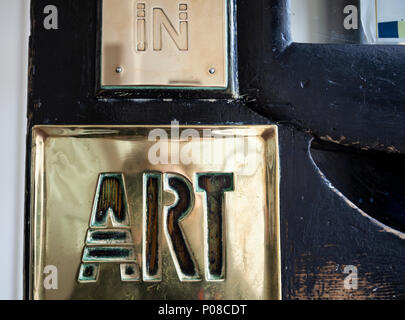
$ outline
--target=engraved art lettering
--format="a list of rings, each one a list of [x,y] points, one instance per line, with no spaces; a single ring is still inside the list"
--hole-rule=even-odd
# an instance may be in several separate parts
[[[80,283],[97,282],[101,263],[118,263],[122,281],[141,281],[141,274],[144,282],[157,282],[162,281],[162,266],[161,241],[166,241],[169,248],[171,258],[180,281],[202,281],[198,264],[182,227],[181,222],[191,214],[194,207],[195,195],[192,182],[186,177],[177,173],[143,172],[143,211],[142,228],[137,228],[136,232],[142,232],[142,272],[138,263],[131,231],[131,215],[129,209],[124,177],[122,173],[103,173],[99,175],[91,215],[84,246],[78,279]],[[204,193],[204,223],[205,281],[221,281],[225,279],[225,235],[224,231],[225,193],[234,190],[234,173],[208,172],[210,173],[196,173],[194,177],[195,192]],[[175,199],[172,204],[163,206],[162,197],[163,191],[173,194]]]

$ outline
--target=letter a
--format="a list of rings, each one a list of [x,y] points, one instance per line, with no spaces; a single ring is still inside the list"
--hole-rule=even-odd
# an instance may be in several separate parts
[[[344,14],[349,14],[345,17],[343,25],[345,29],[348,30],[352,29],[357,30],[358,28],[358,10],[356,6],[352,5],[349,5],[344,8]]]
[[[52,5],[47,5],[44,9],[44,14],[49,14],[45,17],[44,22],[44,27],[46,30],[50,30],[52,29],[57,30],[58,28],[58,10],[56,6]]]
[[[90,227],[87,233],[85,246],[82,257],[82,263],[80,267],[78,281],[82,283],[97,281],[100,267],[100,263],[120,263],[121,281],[140,281],[140,272],[139,267],[136,261],[136,256],[130,227],[130,223],[124,179],[122,174],[110,173],[102,173],[99,177],[90,220]]]

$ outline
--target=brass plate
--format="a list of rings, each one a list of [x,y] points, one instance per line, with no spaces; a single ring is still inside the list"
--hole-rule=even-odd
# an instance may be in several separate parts
[[[33,129],[31,204],[30,298],[39,299],[280,299],[279,194],[278,139],[276,126],[177,126],[172,127],[118,126],[95,127],[37,126]]]
[[[101,84],[103,88],[141,87],[194,88],[226,88],[228,80],[227,63],[227,11],[227,0],[179,0],[175,1],[159,0],[103,0],[102,13],[102,33]]]

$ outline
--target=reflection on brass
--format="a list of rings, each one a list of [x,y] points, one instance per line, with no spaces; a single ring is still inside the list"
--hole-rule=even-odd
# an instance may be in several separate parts
[[[227,0],[177,0],[173,1],[161,0],[103,0],[102,21],[101,86],[105,88],[112,87],[191,87],[226,88],[228,79],[227,68]]]
[[[170,127],[126,126],[90,126],[80,127],[58,126],[38,126],[33,128],[30,275],[30,298],[38,299],[281,299],[278,189],[279,179],[277,126],[180,126],[177,131]],[[44,286],[46,266],[55,266],[57,270],[57,290],[47,290]]]

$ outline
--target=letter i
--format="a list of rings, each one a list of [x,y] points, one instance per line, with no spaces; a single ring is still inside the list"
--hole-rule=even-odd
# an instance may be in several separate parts
[[[145,3],[138,3],[137,6],[137,51],[145,51],[146,49],[145,36],[146,38],[146,24],[145,17],[146,19],[145,8]]]
[[[188,11],[188,5],[184,3],[181,4],[179,4],[179,20],[180,30],[180,34],[185,35],[184,41],[185,39],[185,41],[182,48],[179,50],[186,51],[188,50],[188,14],[187,9]]]

